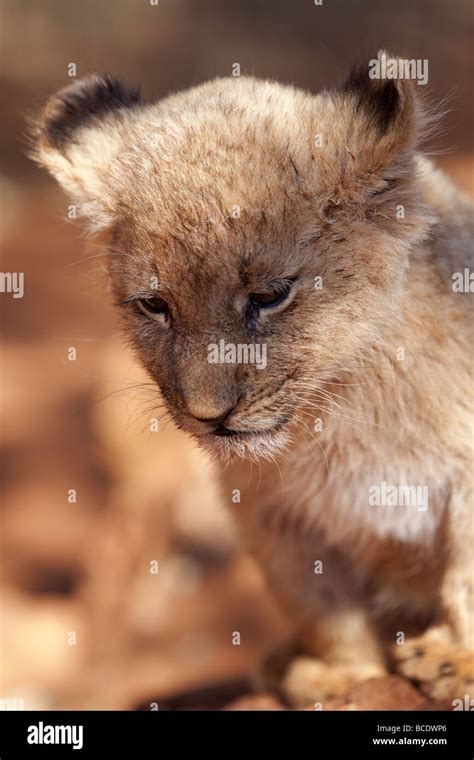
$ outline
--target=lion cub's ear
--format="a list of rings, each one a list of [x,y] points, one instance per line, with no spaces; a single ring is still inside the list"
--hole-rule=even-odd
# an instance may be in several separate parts
[[[77,214],[88,219],[92,230],[107,228],[114,219],[114,175],[117,159],[124,147],[127,124],[133,111],[141,106],[138,90],[126,90],[120,82],[107,76],[90,75],[61,90],[49,99],[42,113],[33,126],[34,139],[32,157],[41,165],[48,169],[78,206]]]
[[[423,112],[422,102],[416,91],[417,85],[408,78],[374,78],[374,64],[381,61],[383,56],[390,58],[387,53],[380,51],[377,58],[354,67],[341,86],[329,95],[328,102],[330,121],[332,127],[326,159],[326,180],[333,196],[339,202],[347,200],[353,203],[364,203],[371,198],[383,203],[389,190],[397,192],[407,188],[413,175],[413,159],[417,145],[426,134],[428,120]]]
[[[377,58],[355,66],[350,71],[341,88],[342,95],[352,113],[353,140],[364,136],[370,138],[372,146],[384,154],[386,158],[394,157],[397,152],[407,147],[414,147],[418,135],[419,121],[421,114],[420,104],[417,98],[413,81],[408,78],[384,78],[379,73],[384,70],[379,64],[388,60],[393,62],[393,68],[398,70],[397,64],[400,59],[394,58],[384,51],[379,51]]]

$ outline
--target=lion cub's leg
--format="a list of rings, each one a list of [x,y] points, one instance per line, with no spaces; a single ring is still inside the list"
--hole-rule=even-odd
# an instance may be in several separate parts
[[[452,630],[454,639],[461,646],[468,649],[474,653],[474,515],[474,487],[469,484],[452,495],[449,507],[449,521],[445,528],[445,539],[449,559],[448,566],[441,588],[441,601]]]
[[[375,633],[364,611],[357,608],[349,608],[330,613],[326,612],[316,623],[304,625],[299,636],[300,649],[282,670],[280,689],[288,702],[297,707],[304,707],[319,702],[323,703],[327,698],[344,694],[353,684],[386,674],[385,662]]]
[[[399,673],[411,681],[429,698],[437,700],[460,700],[464,703],[467,696],[468,702],[474,695],[474,652],[461,646],[454,641],[448,626],[431,629],[419,637],[409,639],[404,643],[391,648],[390,655],[394,669]]]
[[[285,562],[285,578],[278,579],[273,575],[271,586],[296,624],[297,633],[293,642],[271,655],[263,666],[262,672],[265,685],[281,693],[288,703],[296,707],[304,707],[344,693],[351,685],[386,673],[384,655],[375,630],[361,600],[357,602],[357,591],[351,585],[350,575],[345,567],[338,568],[338,559],[332,552],[327,555],[320,548],[316,556],[324,558],[324,575],[316,576],[310,572],[302,573],[301,568],[311,569],[312,564],[303,557],[295,565]],[[294,572],[290,583],[290,571]]]
[[[440,601],[444,624],[430,629],[418,638],[408,639],[406,643],[392,648],[390,654],[396,670],[414,682],[427,697],[442,700],[461,700],[464,705],[474,698],[474,567],[472,549],[474,542],[474,520],[466,506],[472,504],[472,494],[459,495],[451,499],[449,521],[445,528],[443,539],[446,546],[448,559],[446,571],[441,582]]]
[[[384,657],[377,635],[365,607],[363,590],[357,585],[355,569],[344,551],[326,545],[324,537],[313,529],[312,535],[292,533],[286,525],[282,535],[268,529],[258,544],[257,554],[272,591],[294,625],[297,635],[292,643],[271,654],[262,666],[258,685],[280,692],[288,703],[297,707],[304,707],[344,693],[351,684],[386,673]]]

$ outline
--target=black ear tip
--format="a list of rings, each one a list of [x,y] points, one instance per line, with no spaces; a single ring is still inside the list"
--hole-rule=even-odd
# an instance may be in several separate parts
[[[375,59],[359,62],[352,67],[342,85],[342,92],[355,98],[357,108],[364,111],[371,116],[377,125],[379,131],[382,135],[395,119],[401,107],[402,95],[398,81],[394,79],[388,79],[370,78],[371,63],[382,55],[388,55],[382,50]]]
[[[50,98],[45,107],[39,125],[39,131],[42,139],[54,148],[59,148],[68,141],[77,129],[91,119],[105,115],[115,110],[132,106],[140,103],[139,91],[135,89],[126,89],[119,80],[106,75],[91,74],[64,88]]]
[[[371,68],[383,59],[393,59],[397,57],[389,53],[385,49],[380,49],[377,54],[369,58],[369,56],[362,56],[353,64],[345,78],[341,88],[348,92],[355,92],[367,87],[373,80],[370,74]],[[386,83],[393,80],[385,80]]]
[[[358,61],[352,65],[343,82],[341,87],[342,91],[351,94],[357,94],[366,84],[366,80],[369,74],[368,69],[368,63],[364,61]]]

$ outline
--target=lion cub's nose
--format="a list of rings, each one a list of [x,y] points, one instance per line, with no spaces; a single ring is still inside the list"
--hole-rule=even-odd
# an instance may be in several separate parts
[[[199,405],[199,403],[187,404],[187,410],[189,414],[199,421],[214,426],[222,424],[235,408],[236,402],[225,408],[218,408],[206,405]]]

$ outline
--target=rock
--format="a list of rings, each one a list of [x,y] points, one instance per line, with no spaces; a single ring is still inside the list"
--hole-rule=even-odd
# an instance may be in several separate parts
[[[334,698],[327,700],[323,703],[323,710],[413,710],[426,709],[426,701],[422,694],[407,681],[397,676],[388,676],[368,680],[351,688],[344,697]]]

